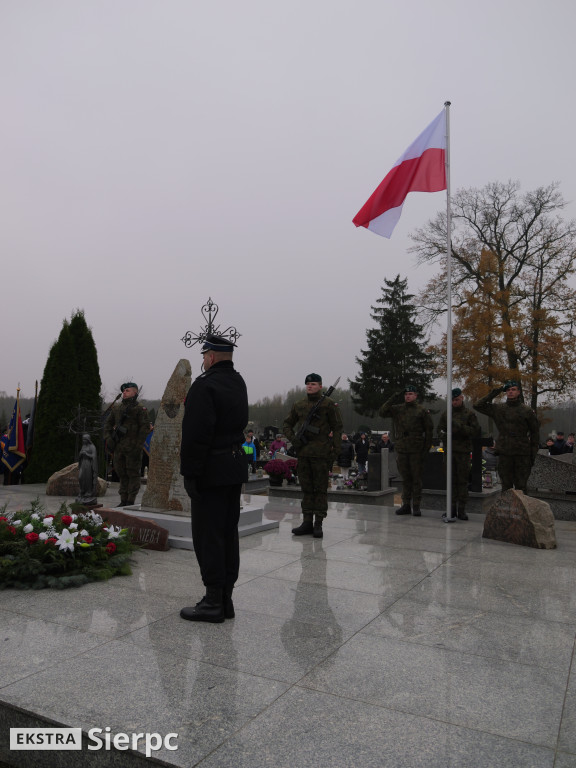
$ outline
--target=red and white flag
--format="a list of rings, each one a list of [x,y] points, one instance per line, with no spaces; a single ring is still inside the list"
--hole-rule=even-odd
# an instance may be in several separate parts
[[[446,112],[444,109],[409,147],[399,159],[354,218],[353,222],[357,227],[362,226],[379,235],[390,238],[401,214],[404,201],[408,193],[416,191],[425,192],[437,192],[447,188],[445,163],[446,157]]]

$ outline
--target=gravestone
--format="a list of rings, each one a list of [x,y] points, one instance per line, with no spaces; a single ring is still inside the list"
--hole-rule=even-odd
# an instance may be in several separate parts
[[[510,489],[502,493],[486,514],[482,537],[534,548],[551,549],[556,548],[556,542],[554,524],[554,517],[549,505],[540,499],[536,499],[514,489]]]
[[[143,548],[160,551],[166,551],[170,548],[168,541],[169,533],[167,529],[156,522],[140,517],[136,517],[117,509],[98,510],[103,518],[112,525],[116,525],[122,528],[127,528],[132,542]]]
[[[191,383],[191,368],[188,359],[181,359],[175,368],[167,384],[155,422],[154,435],[151,444],[149,467],[146,490],[143,495],[141,504],[143,508],[161,509],[176,514],[188,515],[190,511],[190,499],[184,488],[183,478],[180,474],[181,427],[184,413],[184,401]]]
[[[556,456],[542,455],[536,455],[534,464],[528,480],[528,489],[539,489],[562,493],[571,492],[576,492],[576,466],[573,462],[574,454],[564,454]]]

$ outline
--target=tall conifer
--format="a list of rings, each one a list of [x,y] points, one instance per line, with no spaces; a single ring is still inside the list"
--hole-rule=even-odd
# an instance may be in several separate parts
[[[401,392],[408,383],[418,387],[421,399],[435,399],[436,395],[431,390],[433,379],[431,356],[424,350],[425,340],[423,326],[416,321],[418,310],[412,302],[413,296],[407,292],[407,279],[401,280],[398,274],[394,280],[385,280],[381,296],[371,308],[371,316],[378,326],[366,331],[367,347],[356,360],[360,367],[360,371],[355,380],[349,382],[355,407],[359,413],[372,417],[384,402],[396,392]]]
[[[81,408],[100,411],[100,377],[96,351],[91,332],[86,324],[83,311],[77,310],[69,322],[65,320],[57,341],[52,345],[45,367],[40,387],[34,425],[34,442],[29,464],[23,472],[23,481],[27,483],[46,482],[50,475],[75,461],[76,435],[67,427]]]

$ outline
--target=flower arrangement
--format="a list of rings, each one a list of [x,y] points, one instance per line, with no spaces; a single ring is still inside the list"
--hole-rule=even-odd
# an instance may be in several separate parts
[[[264,464],[264,469],[267,474],[289,479],[292,475],[292,470],[289,464],[289,460],[285,461],[280,459],[273,459]]]
[[[29,509],[10,513],[6,512],[6,505],[0,509],[0,589],[8,587],[41,589],[49,587],[61,589],[131,573],[129,562],[131,554],[135,548],[128,535],[128,530],[108,524],[94,510],[86,511],[81,505],[70,504],[70,512],[64,502],[55,515],[44,512],[38,499],[32,502]]]
[[[350,475],[344,482],[344,489],[351,490],[364,490],[367,482],[367,478],[364,472],[357,475]]]

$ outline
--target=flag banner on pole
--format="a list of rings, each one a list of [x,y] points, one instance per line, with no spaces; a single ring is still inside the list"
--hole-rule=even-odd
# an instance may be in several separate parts
[[[2,456],[2,462],[9,471],[13,471],[25,462],[26,454],[22,422],[19,401],[19,394],[17,396],[3,449]]]
[[[393,231],[400,217],[405,197],[411,192],[436,192],[446,189],[446,114],[444,109],[418,137],[397,161],[393,167],[354,218],[353,222],[357,227],[362,226],[375,233],[387,238],[391,237]]]

